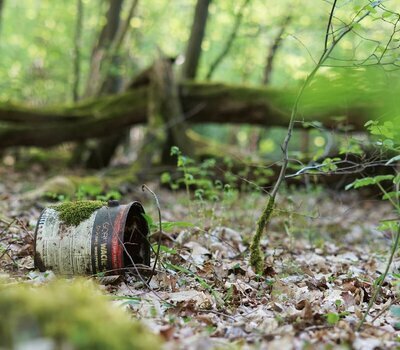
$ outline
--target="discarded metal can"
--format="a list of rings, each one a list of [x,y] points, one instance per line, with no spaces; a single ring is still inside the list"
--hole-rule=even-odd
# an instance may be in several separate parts
[[[84,220],[75,226],[66,223],[61,220],[59,212],[54,208],[48,208],[44,209],[38,221],[35,233],[34,259],[35,267],[41,271],[52,270],[56,273],[68,275],[92,275],[101,272],[120,272],[125,268],[138,264],[150,265],[150,247],[148,239],[149,228],[144,217],[144,210],[140,202],[134,202],[127,205],[121,205],[116,201],[110,201],[107,205],[93,211],[88,219]]]

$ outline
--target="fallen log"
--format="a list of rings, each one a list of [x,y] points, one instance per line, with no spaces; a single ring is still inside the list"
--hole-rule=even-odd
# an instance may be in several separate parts
[[[20,107],[13,105],[0,105],[0,149],[12,146],[32,146],[47,147],[70,141],[76,141],[107,136],[128,128],[133,125],[146,123],[148,111],[148,86],[139,86],[120,94],[99,97],[95,99],[83,101],[75,105],[42,109],[32,109]],[[199,83],[189,82],[179,85],[179,91],[185,122],[192,123],[233,123],[258,125],[266,127],[279,126],[286,127],[289,117],[290,99],[290,92],[263,87],[250,87],[211,83]],[[336,119],[331,117],[344,116],[355,131],[361,131],[366,121],[370,119],[370,109],[360,104],[352,107],[340,105],[318,111],[310,111],[303,117],[308,120],[319,120],[328,128],[336,128],[338,123]]]

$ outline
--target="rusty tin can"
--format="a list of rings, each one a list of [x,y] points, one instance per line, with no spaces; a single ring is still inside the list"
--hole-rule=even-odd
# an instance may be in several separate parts
[[[145,211],[139,202],[135,202],[125,205],[120,205],[113,200],[110,204],[94,211],[90,217],[76,226],[67,225],[60,220],[58,210],[47,208],[43,210],[38,221],[35,233],[34,258],[35,267],[42,271],[51,270],[57,273],[67,275],[91,275],[108,271],[114,274],[120,272],[125,268],[138,264],[150,265],[150,247],[148,239],[149,228],[143,215]]]

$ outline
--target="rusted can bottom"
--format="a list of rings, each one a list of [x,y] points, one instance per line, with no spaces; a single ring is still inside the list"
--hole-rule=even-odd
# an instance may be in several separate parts
[[[148,224],[143,216],[144,210],[140,202],[134,202],[127,205],[104,206],[97,210],[86,220],[75,226],[67,225],[60,220],[58,211],[51,208],[46,208],[39,218],[35,233],[35,248],[34,258],[35,266],[41,271],[52,270],[57,273],[69,275],[89,275],[104,272],[121,272],[124,268],[139,264],[150,265],[150,246],[148,240]]]

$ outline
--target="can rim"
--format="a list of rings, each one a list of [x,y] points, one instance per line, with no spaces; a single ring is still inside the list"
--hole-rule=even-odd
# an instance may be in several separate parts
[[[48,208],[46,208],[42,210],[37,222],[34,234],[34,249],[33,253],[34,261],[34,267],[38,269],[42,272],[45,272],[45,267],[42,261],[37,254],[37,238],[39,227],[40,222],[45,212]]]

